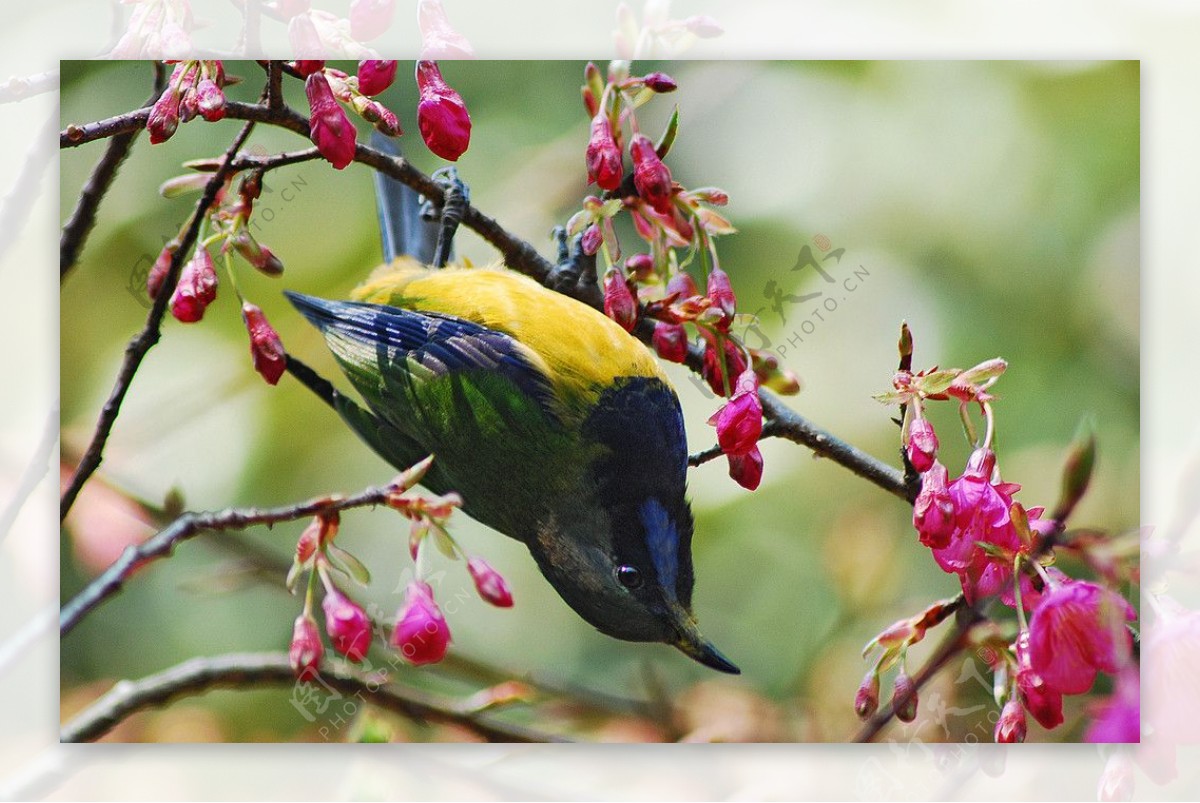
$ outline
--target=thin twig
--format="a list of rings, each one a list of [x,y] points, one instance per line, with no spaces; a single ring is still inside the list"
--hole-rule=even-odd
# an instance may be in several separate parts
[[[235,653],[208,658],[204,657],[190,659],[164,671],[135,681],[122,681],[63,727],[60,733],[60,741],[66,743],[93,741],[103,736],[124,719],[143,709],[164,705],[180,697],[203,693],[215,688],[240,689],[265,685],[292,685],[301,690],[285,653]],[[380,678],[355,670],[333,666],[327,661],[321,668],[321,683],[348,698],[359,698],[418,722],[432,721],[463,726],[490,741],[526,743],[567,741],[560,737],[520,726],[501,722],[441,695],[381,682]]]
[[[931,657],[926,662],[912,677],[915,695],[939,671],[964,650],[969,644],[969,632],[984,618],[974,608],[965,604],[965,599],[961,595],[945,610],[945,618],[954,613],[958,614],[954,629],[947,635]],[[894,716],[897,704],[906,700],[897,701],[893,699],[887,706],[877,711],[863,726],[854,738],[855,742],[870,742]]]
[[[64,278],[76,262],[95,220],[96,212],[103,197],[115,177],[117,170],[128,154],[134,141],[141,132],[141,127],[112,136],[103,155],[96,165],[81,191],[75,208],[70,219],[63,228],[60,243],[60,281]],[[157,69],[155,85],[143,108],[151,107],[162,93],[164,87],[162,83],[163,71]]]
[[[33,95],[55,90],[59,84],[59,72],[54,70],[21,77],[15,76],[10,78],[0,85],[0,104],[20,101]]]
[[[282,74],[281,63],[277,60],[268,61],[267,71],[268,75],[267,96],[267,102],[268,108],[277,110],[283,108],[284,102],[282,90]],[[256,15],[259,3],[255,0],[254,4]]]
[[[65,635],[94,608],[117,592],[135,568],[150,560],[164,557],[172,553],[176,545],[206,530],[239,530],[254,525],[292,521],[321,513],[382,504],[396,489],[394,483],[367,489],[349,497],[323,497],[292,505],[270,509],[248,508],[232,508],[215,512],[183,514],[162,530],[142,543],[127,547],[118,559],[63,606],[60,616],[60,635]]]
[[[689,455],[688,462],[689,467],[696,467],[715,459],[724,453],[719,444],[694,454]]]
[[[87,124],[70,124],[60,132],[60,149],[78,146],[96,140],[144,128],[150,112],[150,108],[142,108]]]
[[[253,123],[247,121],[226,152],[224,162],[208,182],[201,198],[194,210],[179,247],[172,258],[170,267],[148,316],[144,328],[127,344],[124,360],[111,393],[102,410],[90,443],[79,463],[60,503],[60,521],[65,518],[83,485],[101,463],[104,448],[125,396],[146,354],[157,342],[161,334],[161,323],[184,261],[196,240],[202,223],[208,210],[232,168],[232,159],[247,139],[253,127]]]

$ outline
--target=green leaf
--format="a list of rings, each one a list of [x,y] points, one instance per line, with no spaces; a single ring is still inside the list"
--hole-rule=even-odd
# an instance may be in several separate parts
[[[327,543],[327,554],[336,567],[343,571],[351,577],[358,583],[363,586],[369,585],[371,578],[369,571],[356,557],[332,543]]]
[[[913,378],[912,385],[925,394],[934,395],[945,392],[959,375],[961,371],[957,369],[943,369],[926,375]]]
[[[431,530],[434,541],[439,550],[446,556],[451,559],[457,560],[458,556],[458,552],[452,538],[441,527],[435,526]]]
[[[679,107],[676,105],[662,136],[656,146],[656,152],[660,159],[665,158],[675,140],[678,131],[679,121]]]

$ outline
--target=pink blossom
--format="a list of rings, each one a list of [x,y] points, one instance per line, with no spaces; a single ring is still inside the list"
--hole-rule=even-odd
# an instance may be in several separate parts
[[[1027,730],[1025,712],[1020,703],[1015,699],[1010,699],[1005,704],[995,727],[994,738],[995,743],[1021,743],[1025,741]]]
[[[594,117],[591,124],[591,132],[585,155],[589,183],[594,182],[603,189],[612,191],[618,189],[623,177],[623,155],[614,138],[611,125],[606,114],[601,112]]]
[[[477,557],[473,557],[468,560],[467,566],[477,591],[482,599],[497,607],[512,607],[513,601],[511,592],[503,577],[483,559]]]
[[[448,626],[443,615],[433,598],[432,589],[423,581],[414,581],[407,586],[405,604],[398,613],[392,637],[392,644],[398,648],[405,659],[416,666],[439,662],[444,658],[451,638]]]
[[[418,22],[422,37],[422,48],[419,57],[423,59],[471,59],[475,57],[474,51],[468,40],[451,26],[441,0],[418,0]]]
[[[1137,668],[1130,666],[1121,671],[1117,678],[1113,694],[1108,698],[1092,706],[1090,711],[1094,717],[1084,736],[1084,741],[1094,743],[1136,743],[1140,741],[1141,734],[1140,713],[1140,683]]]
[[[300,76],[307,78],[307,76],[324,69],[326,62],[323,60],[295,60],[294,65],[295,69]]]
[[[947,488],[948,472],[941,463],[934,461],[931,466],[921,477],[921,490],[914,503],[913,516],[913,526],[918,531],[920,543],[935,549],[941,549],[947,547],[954,528],[955,510],[953,501]]]
[[[728,338],[723,338],[725,359],[723,367],[714,340],[706,330],[701,330],[707,342],[702,369],[702,375],[716,395],[724,397],[726,393],[724,371],[728,372],[731,391],[733,384],[733,379],[745,371],[747,366],[743,352]]]
[[[856,693],[854,700],[854,708],[858,717],[864,721],[870,718],[878,708],[880,687],[879,675],[875,669],[871,669],[866,675]]]
[[[1196,724],[1200,719],[1200,649],[1200,611],[1188,610],[1166,594],[1152,598],[1156,617],[1152,627],[1145,628],[1142,666],[1146,674],[1145,698],[1148,710],[1148,719],[1155,724],[1156,737],[1172,746],[1179,744],[1196,744],[1200,739]]]
[[[895,680],[892,698],[892,702],[896,718],[903,722],[911,722],[915,720],[918,708],[918,691],[915,683],[902,667]]]
[[[924,473],[932,466],[936,458],[939,443],[933,426],[926,418],[916,418],[910,424],[906,451],[909,461],[918,473]]]
[[[361,42],[369,41],[382,35],[391,25],[395,9],[395,0],[353,0],[350,9],[350,29],[352,37]]]
[[[1048,687],[1064,694],[1078,694],[1090,690],[1098,671],[1115,673],[1127,664],[1132,648],[1132,637],[1124,622],[1137,618],[1133,609],[1119,594],[1091,582],[1052,578],[1031,618],[1029,633],[1029,659],[1031,668],[1042,677]]]
[[[667,74],[660,72],[652,72],[643,77],[643,81],[646,87],[657,93],[668,93],[674,91],[678,86],[677,82]]]
[[[311,110],[310,127],[310,137],[324,158],[337,169],[343,169],[353,160],[356,148],[356,130],[343,109],[335,98],[323,72],[313,72],[306,80],[306,92]]]
[[[708,275],[707,284],[707,295],[711,300],[714,307],[722,312],[722,320],[716,325],[721,331],[728,332],[734,316],[736,307],[736,298],[728,274],[715,265]]]
[[[334,587],[329,587],[322,603],[326,621],[326,629],[335,650],[355,662],[362,662],[369,648],[371,639],[371,622],[363,609]]]
[[[361,60],[357,72],[359,90],[362,94],[373,97],[385,91],[394,81],[397,69],[398,61],[394,60]]]
[[[747,490],[755,491],[760,484],[763,472],[763,459],[759,449],[756,445],[748,452],[742,455],[727,455],[730,477]]]
[[[170,303],[170,308],[174,317],[183,323],[193,323],[201,320],[208,305],[216,299],[218,281],[212,259],[206,250],[201,248],[183,268]]]
[[[151,300],[156,299],[169,271],[174,256],[180,244],[172,239],[162,250],[147,275],[147,294]]]
[[[657,154],[654,145],[645,135],[635,134],[630,141],[629,147],[634,166],[634,183],[639,195],[657,212],[664,215],[670,214],[672,206],[672,177],[670,171]]]
[[[225,96],[221,88],[210,78],[206,77],[201,79],[195,90],[197,108],[200,114],[206,121],[213,122],[225,118]]]
[[[606,315],[618,323],[627,331],[632,331],[637,322],[638,308],[637,302],[631,291],[624,275],[616,269],[611,269],[606,272],[603,282],[604,292],[604,310]]]
[[[260,308],[249,302],[244,302],[242,309],[243,319],[249,333],[252,357],[256,371],[271,385],[276,385],[286,368],[287,356],[278,334],[268,321]]]
[[[461,96],[444,81],[436,62],[428,60],[417,61],[416,74],[419,91],[418,122],[423,140],[433,153],[450,161],[455,161],[468,149],[471,130],[471,119]]]
[[[1045,729],[1052,729],[1063,723],[1062,693],[1050,688],[1036,671],[1032,669],[1029,658],[1029,630],[1024,630],[1018,635],[1015,645],[1015,650],[1017,661],[1017,685],[1026,708]]]
[[[762,432],[762,421],[763,411],[758,395],[758,381],[753,369],[747,369],[740,374],[735,385],[735,392],[728,402],[710,419],[709,423],[716,426],[719,446],[726,455],[744,455],[755,448]]]
[[[303,681],[310,680],[319,673],[319,667],[324,651],[315,620],[305,612],[295,620],[293,636],[289,650],[289,662],[297,678]]]
[[[146,126],[151,144],[158,144],[170,138],[177,130],[180,119],[181,96],[174,86],[168,86],[153,106],[147,118]]]
[[[657,321],[655,327],[652,341],[656,352],[662,358],[675,363],[684,363],[688,350],[688,340],[685,327],[681,324],[673,324]]]

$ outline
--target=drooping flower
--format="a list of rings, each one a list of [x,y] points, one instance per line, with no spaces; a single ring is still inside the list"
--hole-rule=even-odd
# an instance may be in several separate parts
[[[471,59],[475,57],[474,51],[468,40],[450,25],[447,15],[441,0],[418,0],[418,22],[422,37],[422,49],[418,58],[425,59]]]
[[[763,460],[760,449],[756,446],[743,455],[727,455],[730,477],[747,490],[754,491],[760,485],[763,472]]]
[[[296,60],[293,64],[296,71],[302,78],[324,69],[326,62],[323,60]]]
[[[169,85],[153,106],[147,118],[146,128],[149,134],[151,144],[158,144],[170,138],[177,130],[180,119],[181,94],[174,87]]]
[[[324,72],[314,72],[307,77],[305,86],[311,112],[310,123],[310,137],[324,158],[337,169],[343,169],[353,160],[356,148],[356,130],[343,109],[334,96]]]
[[[513,601],[511,592],[503,577],[483,559],[476,557],[468,559],[467,566],[477,591],[482,599],[497,607],[512,607]]]
[[[921,476],[921,490],[914,503],[913,514],[913,524],[919,535],[920,543],[934,549],[946,548],[955,526],[955,508],[947,487],[948,473],[945,466],[935,460],[932,466]]]
[[[180,245],[177,240],[172,240],[166,244],[147,274],[147,294],[151,300],[156,300],[169,271],[174,256]]]
[[[196,106],[200,114],[206,121],[213,122],[224,118],[226,97],[217,83],[207,76],[200,80],[195,90]]]
[[[1094,743],[1135,743],[1140,741],[1141,734],[1140,699],[1140,683],[1138,671],[1135,667],[1130,666],[1121,671],[1117,678],[1113,694],[1108,698],[1092,706],[1091,712],[1094,718],[1084,734],[1084,741]]]
[[[674,91],[678,86],[677,82],[667,74],[658,71],[647,74],[643,79],[644,85],[648,88],[657,93],[668,93]]]
[[[594,182],[603,189],[612,191],[618,189],[623,177],[623,155],[614,138],[610,122],[607,115],[602,111],[592,119],[590,136],[586,151],[586,161],[589,183]]]
[[[892,702],[896,717],[901,721],[907,723],[915,720],[918,708],[918,692],[915,683],[902,667],[895,680],[892,698]]]
[[[440,661],[444,658],[451,639],[449,628],[442,613],[433,598],[432,589],[423,581],[413,581],[406,589],[406,602],[398,614],[391,642],[398,648],[405,659],[415,666],[419,666]]]
[[[637,322],[638,308],[637,302],[631,291],[624,274],[614,268],[610,268],[605,274],[603,282],[604,296],[604,310],[606,315],[618,323],[627,331],[632,331]]]
[[[635,134],[630,141],[629,147],[634,166],[634,182],[639,195],[659,213],[665,215],[670,214],[672,205],[672,177],[670,171],[657,154],[654,145],[645,135]]]
[[[1018,635],[1015,645],[1017,664],[1016,682],[1024,704],[1031,715],[1046,729],[1052,729],[1063,723],[1063,708],[1062,693],[1049,687],[1037,672],[1033,670],[1029,658],[1029,630],[1024,630]]]
[[[745,455],[755,448],[762,432],[762,421],[763,411],[758,395],[758,383],[757,376],[752,369],[747,369],[740,374],[737,380],[733,397],[708,421],[717,428],[718,443],[725,455]]]
[[[1048,687],[1064,694],[1078,694],[1090,690],[1098,671],[1115,673],[1127,665],[1132,650],[1132,637],[1124,622],[1137,618],[1133,608],[1117,593],[1091,582],[1052,576],[1029,623],[1029,665],[1044,681]]]
[[[287,356],[278,334],[268,321],[260,308],[249,302],[244,302],[242,309],[243,318],[249,334],[251,351],[255,369],[269,384],[276,385],[286,369]]]
[[[854,700],[854,706],[857,716],[864,721],[870,718],[878,708],[880,685],[879,675],[876,669],[872,668],[866,675],[856,693]]]
[[[717,323],[717,328],[724,332],[728,332],[736,309],[736,297],[733,291],[728,274],[717,266],[713,266],[707,280],[707,296],[711,299],[713,306],[721,311],[722,315],[721,321]]]
[[[324,652],[316,622],[309,614],[303,612],[295,621],[293,635],[289,650],[289,661],[295,675],[300,680],[310,680],[319,673],[319,666]]]
[[[397,69],[398,61],[394,60],[361,60],[358,66],[357,73],[359,90],[362,94],[373,97],[385,91],[394,81]]]
[[[450,161],[455,161],[468,149],[471,130],[471,119],[461,96],[445,82],[435,61],[423,60],[417,62],[416,74],[419,91],[418,122],[423,140],[433,153]]]
[[[656,352],[662,358],[675,363],[684,363],[688,350],[688,340],[685,327],[681,324],[670,324],[659,320],[655,325],[652,343]]]
[[[372,632],[371,623],[365,611],[336,588],[330,586],[322,603],[326,624],[326,629],[335,650],[355,662],[362,662],[370,646]]]
[[[206,249],[200,248],[189,262],[183,268],[170,303],[170,308],[174,317],[183,323],[193,323],[201,320],[208,305],[216,299],[218,281],[212,259]]]
[[[382,35],[391,25],[395,10],[395,0],[353,0],[350,9],[350,31],[353,38],[361,42],[369,41]]]
[[[995,728],[994,739],[996,743],[1021,743],[1025,741],[1027,730],[1025,712],[1020,703],[1015,699],[1010,699],[1005,703]]]
[[[734,379],[745,371],[747,366],[743,352],[728,338],[723,338],[724,364],[722,364],[715,341],[705,329],[700,331],[707,341],[702,368],[702,375],[717,396],[726,396],[725,371],[728,372],[730,390],[733,389]]]
[[[939,444],[933,425],[925,418],[916,418],[910,423],[908,440],[906,446],[906,454],[914,469],[920,474],[928,471],[936,459]]]

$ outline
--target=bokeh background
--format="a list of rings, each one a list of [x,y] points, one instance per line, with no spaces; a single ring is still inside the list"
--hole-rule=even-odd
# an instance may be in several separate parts
[[[717,185],[730,192],[728,215],[740,231],[720,244],[743,310],[761,316],[747,342],[768,342],[805,385],[794,407],[831,431],[895,465],[900,458],[892,412],[870,398],[889,385],[901,319],[915,331],[917,366],[964,367],[1000,355],[1011,365],[997,387],[1001,466],[1027,506],[1055,502],[1062,451],[1084,415],[1095,420],[1101,452],[1094,484],[1073,522],[1120,533],[1139,523],[1139,68],[1136,62],[638,62],[635,70],[663,69],[678,79],[680,90],[647,106],[642,123],[657,132],[675,102],[681,107],[681,133],[667,163],[686,186]],[[509,716],[579,738],[845,741],[857,730],[850,700],[867,666],[858,651],[875,632],[958,588],[916,541],[905,504],[795,445],[766,441],[764,484],[749,494],[728,479],[721,460],[692,471],[698,616],[707,635],[744,669],[740,679],[717,678],[669,648],[621,643],[595,633],[560,601],[521,546],[459,516],[454,531],[469,551],[484,555],[508,577],[518,604],[502,612],[471,599],[450,612],[454,660],[438,671],[402,670],[404,682],[463,695],[509,675],[623,698],[671,700],[675,717],[578,717],[572,711],[515,709]],[[130,499],[154,508],[178,494],[189,509],[278,504],[384,482],[393,473],[290,377],[271,389],[254,374],[235,298],[226,284],[202,323],[186,327],[171,319],[134,383],[98,475],[66,523],[61,552],[61,593],[70,595],[151,525]],[[144,572],[64,640],[61,649],[62,713],[76,711],[120,678],[148,675],[194,655],[286,648],[299,601],[282,590],[283,571],[302,523],[236,535],[204,535]],[[61,294],[62,451],[68,461],[84,448],[129,338],[145,321],[144,272],[195,199],[163,200],[155,190],[188,159],[220,154],[239,124],[194,121],[161,146],[140,141],[114,184],[83,258]],[[548,230],[571,214],[587,191],[582,158],[588,123],[577,94],[584,62],[461,62],[444,67],[475,119],[470,150],[457,164],[478,206],[549,254]],[[342,297],[380,260],[369,168],[310,162],[270,174],[254,233],[286,262],[283,279],[267,279],[239,264],[240,288],[273,320],[287,347],[330,376],[337,375],[321,341],[282,299],[282,288]],[[289,703],[287,690],[213,693],[135,718],[114,737],[125,740],[323,740]],[[956,664],[929,687],[918,723],[884,732],[899,740],[987,741],[995,706],[968,663]],[[62,123],[98,119],[141,104],[151,82],[147,63],[62,63]],[[371,566],[375,582],[358,597],[390,616],[407,567],[406,524],[386,511],[346,514],[339,541]],[[415,87],[404,75],[383,97],[408,131],[400,145],[426,171],[440,166],[416,136]],[[674,372],[694,451],[714,440],[705,422],[718,403],[684,373]],[[65,219],[101,145],[63,151],[59,187]],[[952,409],[933,411],[952,474],[968,455]],[[827,242],[845,254],[823,264],[838,283],[829,286],[811,267],[794,271],[801,248]],[[1031,723],[1029,740],[1077,740],[1087,697],[1068,699],[1067,724],[1049,735]],[[387,719],[393,738],[463,739],[464,733]],[[250,144],[274,152],[305,146],[290,132],[259,127]],[[259,67],[243,62],[226,68],[249,79],[230,96],[253,101],[261,84]],[[459,253],[481,264],[496,258],[485,243],[464,230]],[[463,565],[442,560],[444,597],[469,585]],[[824,293],[818,302],[771,304],[772,287],[793,295]],[[288,80],[289,101],[304,109],[302,86]],[[938,639],[936,632],[911,655],[915,667]],[[332,738],[356,737],[344,726]]]

